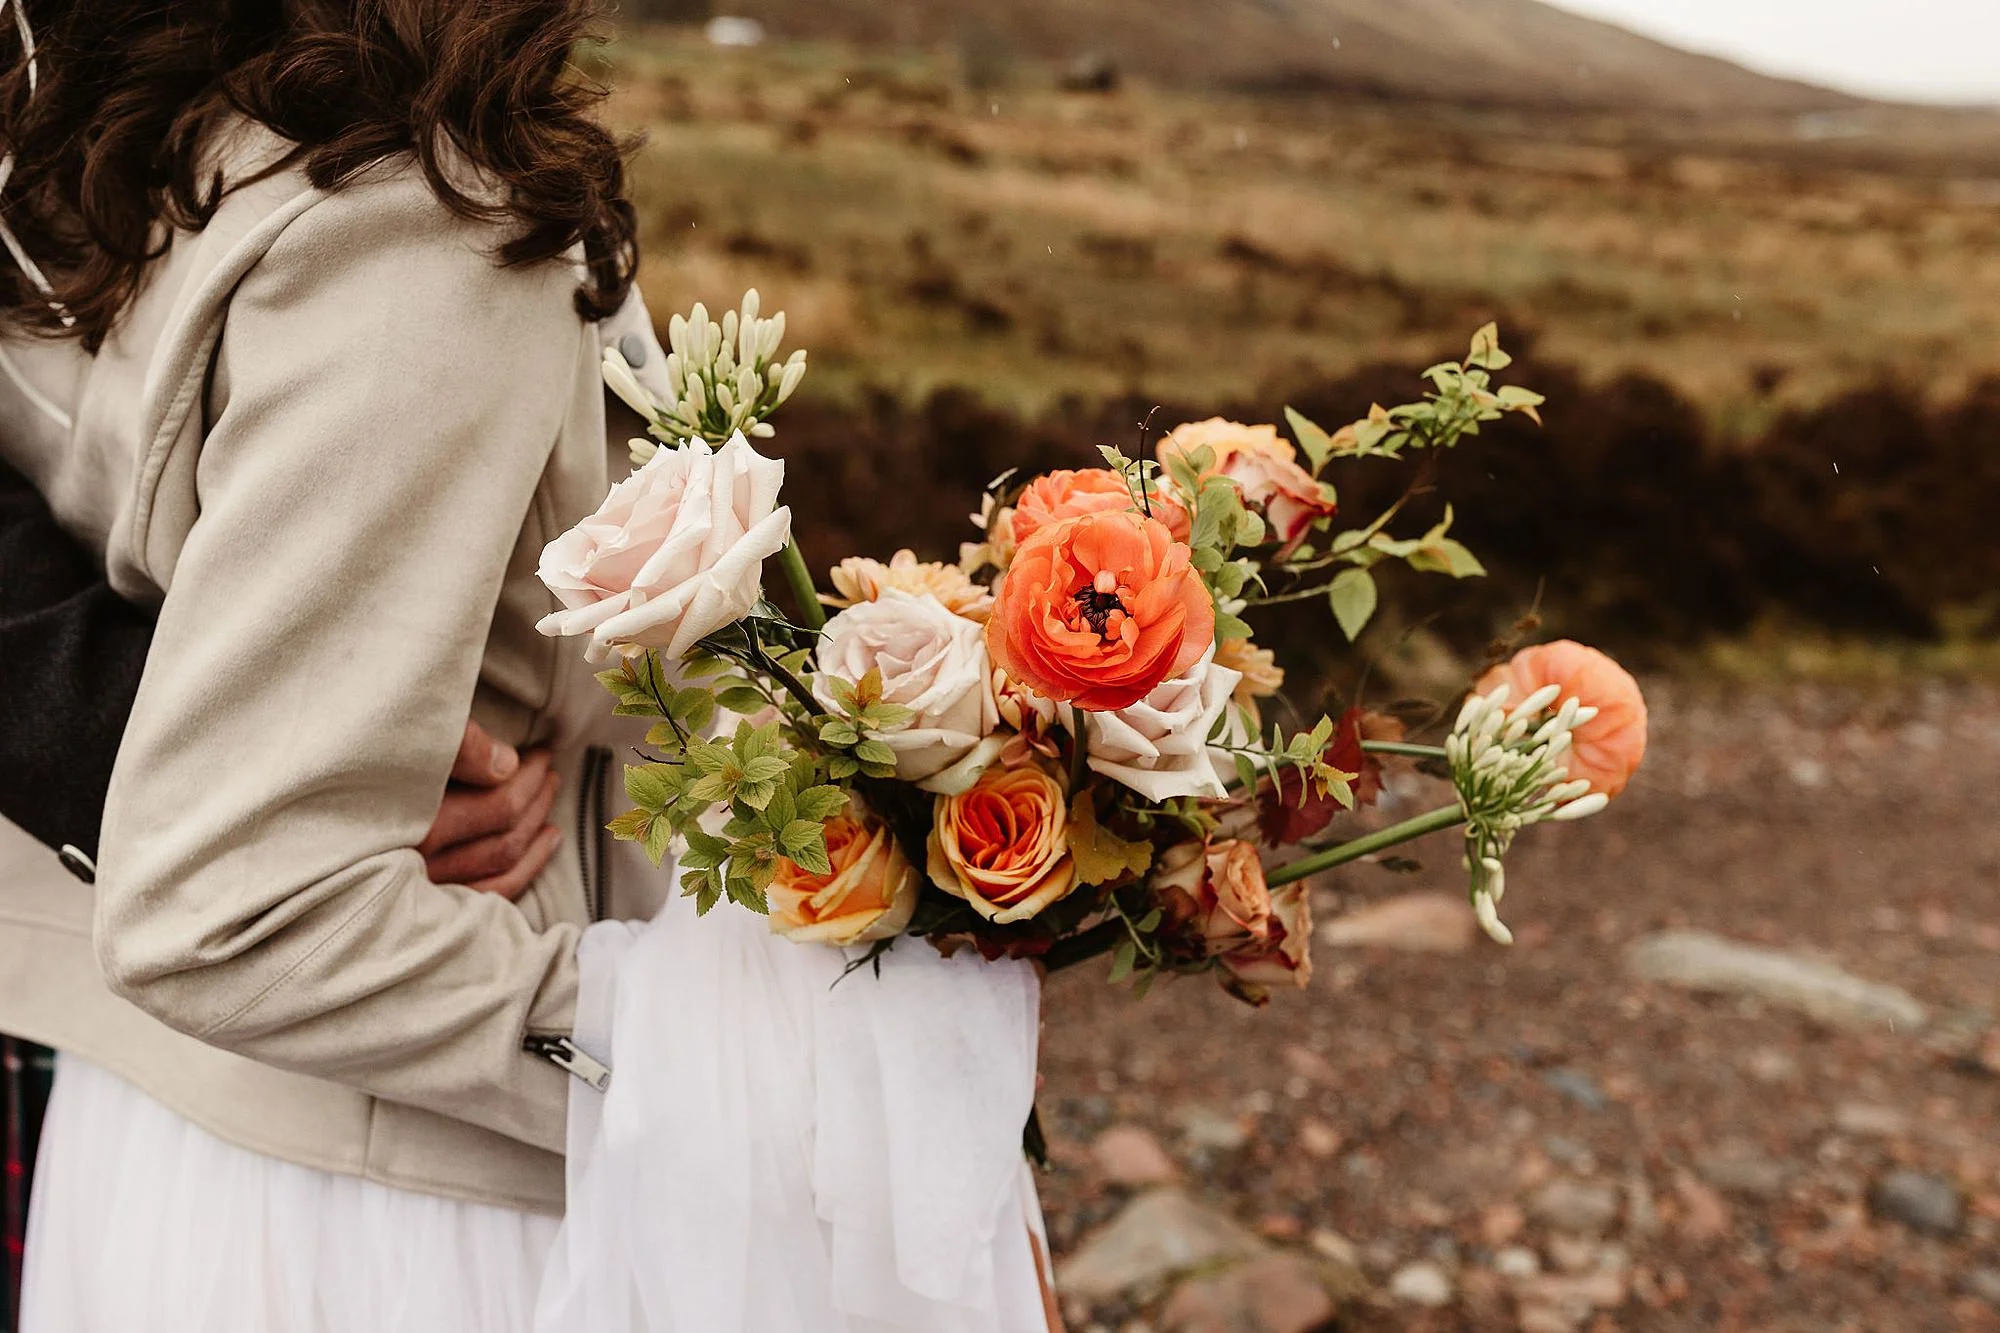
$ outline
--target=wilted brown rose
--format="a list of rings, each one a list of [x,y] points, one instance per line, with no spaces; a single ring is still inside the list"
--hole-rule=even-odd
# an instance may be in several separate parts
[[[1199,940],[1210,957],[1255,945],[1268,931],[1271,901],[1255,846],[1233,838],[1209,843],[1183,842],[1161,853],[1152,880],[1162,911],[1173,932],[1191,940]]]
[[[1311,912],[1306,882],[1300,881],[1270,890],[1270,910],[1263,933],[1250,944],[1222,955],[1221,964],[1247,998],[1257,999],[1260,988],[1288,985],[1304,989],[1311,977]]]

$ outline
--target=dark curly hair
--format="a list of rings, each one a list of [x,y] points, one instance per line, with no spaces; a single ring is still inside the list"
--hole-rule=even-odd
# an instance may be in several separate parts
[[[163,252],[171,228],[198,229],[212,217],[226,189],[203,155],[220,124],[246,115],[297,146],[273,171],[299,163],[314,186],[334,189],[384,158],[411,153],[439,199],[456,214],[506,224],[497,260],[510,266],[554,258],[581,242],[589,267],[576,303],[586,318],[603,318],[625,298],[636,264],[634,215],[625,197],[621,145],[591,115],[604,90],[578,75],[569,58],[594,16],[592,0],[11,0],[27,7],[40,57],[32,96],[28,61],[17,45],[0,83],[0,144],[16,156],[0,209],[74,324],[66,324],[11,256],[0,250],[0,311],[21,326],[99,346],[137,291],[146,265]],[[476,198],[453,183],[455,153],[500,189]],[[12,23],[0,23],[0,40],[15,46]]]

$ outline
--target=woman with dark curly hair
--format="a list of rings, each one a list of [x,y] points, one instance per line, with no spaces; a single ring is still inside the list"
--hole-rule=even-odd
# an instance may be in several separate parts
[[[580,927],[598,917],[650,918],[668,880],[616,874],[599,838],[610,736],[587,667],[534,632],[549,599],[533,575],[540,547],[597,504],[611,477],[598,368],[601,322],[626,305],[635,259],[618,146],[591,116],[597,94],[569,63],[590,15],[580,0],[0,0],[0,451],[98,557],[113,589],[159,614],[155,636],[105,804],[94,902],[48,857],[0,874],[0,1028],[60,1050],[29,1229],[25,1330],[442,1333],[526,1329],[562,1199],[567,1064],[591,1072],[570,1044]],[[429,881],[421,850],[469,710],[500,741],[549,749],[567,794],[566,838],[518,900]]]

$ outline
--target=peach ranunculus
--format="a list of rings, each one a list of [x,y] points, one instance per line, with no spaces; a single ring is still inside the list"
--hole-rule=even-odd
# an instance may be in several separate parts
[[[932,596],[953,613],[983,623],[990,611],[993,598],[988,590],[972,581],[962,568],[937,562],[919,562],[913,551],[906,549],[897,551],[887,564],[867,557],[848,557],[829,571],[837,596],[822,596],[821,600],[831,607],[842,608],[877,600],[888,590]]]
[[[970,516],[972,524],[985,534],[985,540],[978,543],[961,543],[959,568],[969,576],[989,567],[1004,571],[1011,562],[1017,541],[1014,530],[1014,511],[1012,507],[1002,505],[994,494],[989,493],[983,497],[981,511]]]
[[[922,890],[918,873],[898,845],[891,828],[853,797],[847,809],[824,822],[824,837],[831,870],[826,874],[812,873],[788,859],[781,859],[767,893],[772,931],[798,942],[844,946],[892,938],[908,927]]]
[[[1062,785],[1038,766],[991,770],[963,793],[937,797],[928,848],[928,875],[941,890],[965,900],[981,917],[998,924],[1027,920],[1076,888],[1075,868],[1067,844],[1068,813]]]
[[[1188,547],[1175,541],[1164,524],[1127,510],[1087,514],[1043,527],[1020,546],[999,585],[985,635],[995,663],[1027,687],[1049,699],[1093,711],[1112,711],[1140,701],[1162,682],[1185,671],[1205,655],[1214,641],[1215,610],[1208,592],[1191,563]]]
[[[1158,454],[1163,464],[1205,446],[1214,454],[1206,475],[1222,475],[1236,484],[1246,503],[1262,509],[1276,538],[1288,545],[1301,539],[1314,521],[1337,511],[1330,490],[1297,463],[1295,449],[1270,425],[1249,426],[1217,417],[1179,426],[1159,443]]]
[[[1642,762],[1647,743],[1648,713],[1639,685],[1625,669],[1600,650],[1567,640],[1524,648],[1508,661],[1483,674],[1474,691],[1485,695],[1503,683],[1511,687],[1510,701],[1516,705],[1551,683],[1562,690],[1560,698],[1575,697],[1583,705],[1597,709],[1597,715],[1574,731],[1571,752],[1562,759],[1570,779],[1589,781],[1592,790],[1611,798],[1621,794]]]
[[[997,706],[991,687],[992,668],[979,625],[946,609],[935,597],[889,590],[878,599],[850,607],[828,620],[822,631],[812,691],[831,712],[837,700],[830,679],[858,683],[871,671],[880,671],[883,701],[912,710],[908,723],[877,737],[896,754],[896,777],[937,791],[962,790],[999,751]]]
[[[545,546],[537,574],[564,607],[538,622],[540,632],[551,637],[590,635],[587,657],[599,662],[615,652],[632,657],[647,649],[661,649],[670,660],[686,655],[704,637],[748,615],[760,595],[762,561],[782,549],[789,537],[790,509],[775,505],[783,478],[783,463],[759,456],[739,432],[717,451],[698,440],[657,452],[649,462],[612,488],[596,512]]]
[[[1284,685],[1285,671],[1277,665],[1274,651],[1254,645],[1249,639],[1234,639],[1217,643],[1215,662],[1240,674],[1234,692],[1234,702],[1253,716],[1257,716],[1257,699],[1275,697]]]
[[[1130,483],[1116,471],[1101,468],[1050,472],[1032,480],[1016,499],[1012,514],[1012,534],[1017,545],[1030,539],[1036,531],[1050,524],[1089,513],[1127,511],[1146,512],[1166,525],[1177,541],[1187,541],[1192,521],[1184,505],[1153,488],[1144,511],[1135,501]]]
[[[1255,846],[1247,841],[1232,839],[1208,843],[1184,842],[1162,851],[1150,881],[1173,933],[1201,945],[1206,956],[1214,957],[1257,945],[1268,933],[1272,902]]]

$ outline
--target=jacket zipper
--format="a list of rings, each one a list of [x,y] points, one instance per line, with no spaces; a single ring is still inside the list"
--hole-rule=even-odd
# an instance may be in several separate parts
[[[612,756],[610,749],[594,746],[586,749],[583,756],[577,799],[576,845],[588,920],[592,923],[603,920],[608,906],[609,880],[604,784]]]

